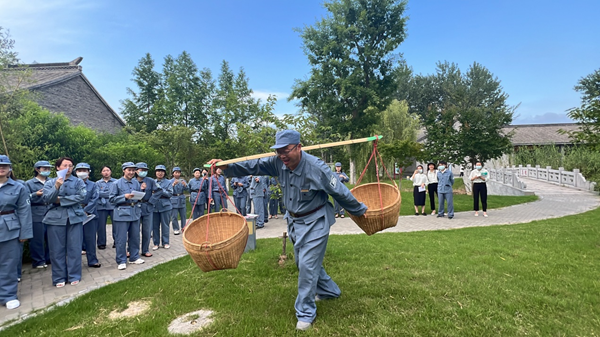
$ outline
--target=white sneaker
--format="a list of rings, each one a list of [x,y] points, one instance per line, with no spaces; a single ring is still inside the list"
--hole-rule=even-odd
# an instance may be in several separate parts
[[[322,300],[317,294],[315,297],[315,302],[321,301]]]
[[[9,310],[18,308],[20,305],[20,301],[16,299],[15,300],[11,300],[7,302],[6,303],[6,308],[9,309]]]
[[[174,235],[179,235],[180,233],[180,231],[179,230],[175,230],[174,233]]]
[[[42,264],[44,265],[39,265],[34,268],[38,269],[42,269],[47,268],[47,264]]]
[[[126,268],[126,264],[119,264],[118,266],[118,270],[125,270]]]
[[[304,331],[309,329],[310,327],[311,329],[312,324],[308,322],[298,321],[296,327],[297,330],[301,330]]]
[[[478,212],[475,212],[474,216],[477,217],[479,216]]]
[[[145,261],[142,259],[140,258],[134,261],[131,261],[128,263],[133,264],[138,264],[136,265],[143,264]]]

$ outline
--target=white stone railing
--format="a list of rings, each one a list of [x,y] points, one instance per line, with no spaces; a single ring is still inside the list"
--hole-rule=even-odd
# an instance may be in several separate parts
[[[494,181],[514,187],[521,190],[525,190],[527,186],[525,182],[520,179],[517,173],[512,170],[501,168],[503,169],[491,169],[487,171],[490,173],[490,180]]]
[[[521,191],[525,191],[527,186],[526,183],[521,180],[518,175],[514,170],[510,169],[500,168],[502,169],[487,169],[489,175],[488,180],[496,182],[512,187]],[[471,183],[469,177],[471,170],[465,170],[464,181],[467,194],[471,194]]]
[[[575,169],[572,171],[567,171],[560,167],[557,169],[553,169],[549,166],[542,168],[537,164],[534,168],[530,165],[524,166],[520,165],[517,167],[513,165],[512,167],[502,168],[506,172],[510,172],[518,176],[557,184],[563,186],[575,188],[583,190],[594,191],[596,184],[596,182],[587,181],[583,175],[581,174],[579,169]]]

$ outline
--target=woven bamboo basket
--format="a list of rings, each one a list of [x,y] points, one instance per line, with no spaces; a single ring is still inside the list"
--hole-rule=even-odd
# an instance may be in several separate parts
[[[243,216],[233,212],[220,212],[218,213],[210,213],[210,223],[208,214],[194,220],[187,226],[183,234],[183,240],[184,246],[187,251],[196,264],[200,267],[203,272],[226,269],[233,269],[237,268],[240,258],[244,251],[247,241],[249,232],[246,220]],[[207,225],[208,227],[208,239],[207,236]]]
[[[368,208],[366,213],[367,217],[359,217],[349,214],[352,219],[368,236],[385,229],[396,226],[398,220],[401,201],[401,197],[399,189],[395,186],[383,183],[370,183],[355,187],[351,191],[358,201],[363,202]],[[381,199],[383,202],[383,209],[381,206],[379,185],[381,188]]]

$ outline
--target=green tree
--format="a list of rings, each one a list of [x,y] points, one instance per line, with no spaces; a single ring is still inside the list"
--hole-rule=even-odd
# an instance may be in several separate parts
[[[9,31],[0,26],[0,136],[2,143],[4,153],[11,155],[4,133],[6,125],[9,121],[19,117],[24,105],[34,97],[25,87],[30,83],[30,72],[26,67],[21,65],[17,53],[14,49],[15,40],[11,39]]]
[[[163,122],[164,118],[157,108],[157,102],[160,98],[161,80],[160,74],[154,70],[155,64],[150,54],[146,53],[144,57],[139,60],[138,64],[134,69],[132,73],[133,77],[132,81],[134,82],[137,88],[137,92],[130,88],[127,88],[127,94],[132,97],[121,101],[122,107],[121,112],[129,126],[133,127],[137,131],[142,131],[150,132],[158,128]]]
[[[425,111],[420,113],[423,117],[427,135],[425,146],[427,158],[444,159],[451,162],[458,163],[469,162],[473,164],[477,161],[485,162],[487,160],[496,158],[510,151],[512,134],[503,134],[502,128],[512,122],[513,114],[516,107],[509,106],[506,102],[508,96],[503,90],[498,79],[488,69],[477,63],[472,64],[466,73],[462,74],[457,64],[445,62],[437,64],[437,74],[419,78],[419,82],[425,87],[432,87],[427,91],[433,94],[423,95],[419,104],[413,105],[424,107]]]
[[[580,79],[574,89],[582,94],[580,107],[570,109],[567,114],[570,118],[576,121],[580,126],[580,130],[568,132],[560,130],[564,133],[568,133],[574,141],[583,143],[589,145],[597,150],[600,150],[600,69]]]
[[[71,126],[68,118],[61,114],[55,114],[41,107],[35,102],[29,101],[23,103],[23,108],[20,116],[10,121],[7,126],[6,136],[12,161],[16,163],[14,170],[19,179],[27,177],[31,174],[33,165],[37,160],[46,160],[53,161],[63,156],[69,156],[77,162],[86,160],[95,148],[100,147],[97,132],[82,126]]]
[[[304,50],[312,67],[309,79],[296,81],[289,99],[299,99],[302,110],[315,115],[327,126],[331,126],[334,133],[356,137],[369,135],[378,121],[378,112],[386,108],[396,91],[395,67],[399,64],[400,55],[395,51],[405,37],[405,26],[407,17],[403,16],[406,5],[406,1],[386,0],[333,0],[324,4],[330,15],[314,25],[299,30],[304,43]],[[374,107],[367,113],[369,107]]]
[[[387,107],[396,93],[398,84],[396,68],[402,64],[401,56],[396,50],[406,37],[405,28],[407,17],[403,16],[406,6],[406,1],[390,0],[333,0],[324,3],[329,15],[313,25],[298,30],[303,41],[305,53],[312,68],[308,80],[296,80],[289,100],[298,99],[301,111],[318,116],[317,120],[330,130],[331,135],[339,135],[340,140],[368,136],[379,122],[379,112]],[[350,180],[354,182],[355,161],[353,157],[362,158],[361,155],[368,153],[366,145],[346,146],[350,156]]]
[[[420,121],[418,115],[409,113],[406,101],[393,100],[389,107],[382,112],[381,120],[376,129],[377,133],[383,136],[382,143],[379,144],[380,151],[385,159],[387,167],[393,168],[396,161],[400,167],[409,166],[415,158],[420,155],[421,147],[416,141],[418,131],[420,127]]]
[[[209,105],[206,104],[205,99],[207,96],[211,97],[210,88],[212,81],[209,76],[207,83],[206,74],[200,74],[196,65],[188,52],[183,51],[174,61],[170,55],[165,58],[165,64],[163,68],[163,72],[164,96],[161,101],[163,114],[169,117],[165,124],[195,127],[200,134],[203,130],[207,121],[206,115]],[[204,84],[209,87],[203,87]]]

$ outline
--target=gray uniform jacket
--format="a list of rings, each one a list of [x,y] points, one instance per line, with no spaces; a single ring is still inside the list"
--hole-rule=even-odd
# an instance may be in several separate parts
[[[145,195],[142,199],[141,209],[142,211],[141,215],[144,216],[150,215],[154,210],[155,205],[158,203],[163,190],[156,182],[154,179],[145,176],[140,184],[146,183]]]
[[[188,186],[183,187],[185,186],[181,183],[186,181],[183,179],[176,179],[174,178],[169,181],[172,185],[176,180],[180,182],[174,186],[172,186],[173,190],[173,193],[171,199],[172,207],[175,208],[182,208],[186,206],[186,197],[184,193],[184,192],[188,190]]]
[[[115,183],[118,179],[112,178],[107,182],[102,179],[97,181],[96,183],[99,189],[99,199],[97,207],[97,210],[113,210],[114,206],[109,201],[110,186]]]
[[[351,214],[359,216],[365,213],[368,208],[362,203],[358,202],[345,185],[339,182],[338,178],[322,160],[303,151],[300,162],[294,171],[289,170],[278,157],[247,161],[229,165],[225,174],[234,176],[247,175],[269,175],[278,177],[283,194],[283,200],[287,211],[285,217],[288,221],[288,229],[294,230],[294,234],[296,238],[296,244],[301,245],[311,240],[325,236],[329,233],[329,227],[335,222],[333,205],[328,200],[329,194],[344,208]],[[321,221],[316,221],[324,217],[327,225],[323,226]],[[297,214],[294,217],[291,213]]]
[[[250,185],[253,190],[253,196],[263,197],[267,196],[266,195],[265,191],[267,187],[268,180],[269,179],[264,176],[253,176],[252,179],[251,185]],[[258,178],[259,182],[256,182],[256,178]]]
[[[123,177],[110,186],[109,200],[114,206],[113,217],[114,221],[130,222],[139,220],[141,216],[141,203],[137,201],[133,201],[129,199],[126,199],[125,194],[129,194],[133,191],[141,191],[141,184],[134,178],[128,180]]]
[[[248,177],[243,176],[245,177],[236,177],[232,178],[230,184],[232,189],[234,190],[233,195],[235,197],[241,198],[246,197],[248,193],[247,190],[250,184],[249,183]],[[241,186],[235,186],[236,183],[240,183],[243,185]]]
[[[86,186],[83,180],[73,176],[68,175],[59,189],[54,188],[57,178],[48,179],[44,185],[43,198],[44,202],[49,204],[49,208],[43,220],[44,223],[50,225],[66,225],[69,220],[71,224],[82,223],[87,217],[81,205],[85,198],[87,193]],[[58,196],[60,200],[60,205],[54,204]]]
[[[37,222],[38,223],[42,222],[45,215],[48,209],[48,205],[43,201],[43,195],[39,196],[35,193],[40,190],[43,190],[44,184],[43,182],[36,178],[28,180],[25,184],[28,188],[31,205],[32,218],[33,222]]]
[[[97,203],[99,198],[98,187],[96,184],[88,179],[85,181],[86,187],[86,192],[87,190],[86,196],[82,203],[82,206],[85,213],[97,215]]]
[[[0,212],[6,212],[15,211],[12,213],[0,215],[0,242],[3,242],[15,239],[25,240],[33,237],[32,216],[30,204],[29,194],[25,186],[9,178],[7,182],[0,187]]]
[[[441,171],[437,171],[438,185],[437,189],[438,193],[452,193],[452,187],[454,182],[454,178],[451,169],[448,168],[442,172]]]
[[[172,210],[173,206],[170,200],[173,192],[171,180],[167,179],[157,180],[156,181],[157,185],[162,188],[162,192],[155,206],[154,212],[163,212]]]
[[[206,201],[208,189],[208,178],[204,177],[198,178],[200,179],[193,178],[189,180],[188,186],[191,192],[190,195],[190,204],[194,206],[194,201],[198,205],[202,205],[206,204],[207,200]]]

